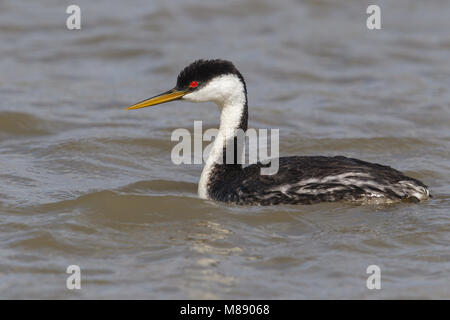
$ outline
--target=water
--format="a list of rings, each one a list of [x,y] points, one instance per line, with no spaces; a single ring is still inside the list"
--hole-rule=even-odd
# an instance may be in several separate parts
[[[382,11],[382,30],[369,31],[365,26],[367,1],[306,0],[302,1],[200,1],[160,2],[78,1],[82,11],[82,31],[69,31],[65,28],[66,8],[71,1],[0,1],[0,298],[370,298],[450,298],[450,255],[449,251],[450,163],[450,6],[448,1],[378,1]],[[195,59],[220,57],[234,61],[246,79],[249,93],[250,128],[280,128],[280,155],[345,155],[390,165],[429,185],[435,198],[422,204],[365,205],[337,204],[251,208],[228,206],[198,199],[196,191],[201,165],[175,165],[170,161],[171,132],[178,127],[193,130],[193,120],[202,120],[205,127],[217,127],[219,112],[213,104],[173,103],[135,111],[125,111],[124,107],[172,87],[179,71]],[[67,265],[80,265],[82,276],[82,290],[66,290]],[[381,268],[381,290],[366,289],[366,268],[373,263]]]

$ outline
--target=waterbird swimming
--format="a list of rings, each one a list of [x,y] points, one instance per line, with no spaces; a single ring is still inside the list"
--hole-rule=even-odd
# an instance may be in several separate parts
[[[248,124],[248,105],[246,84],[242,75],[230,61],[216,59],[214,60],[198,60],[183,69],[178,76],[176,85],[173,89],[135,104],[127,109],[138,109],[175,100],[184,100],[194,102],[216,102],[221,112],[219,130],[201,175],[198,187],[198,194],[200,198],[242,205],[312,204],[322,202],[347,201],[365,203],[373,203],[392,202],[405,200],[420,201],[430,198],[428,187],[420,181],[409,177],[391,167],[342,156],[329,157],[321,156],[292,156],[279,158],[279,168],[277,173],[272,175],[261,175],[260,169],[268,165],[259,162],[245,167],[236,160],[236,155],[245,145],[236,143],[236,138],[232,133],[241,130],[246,131]],[[234,157],[231,163],[226,155],[229,147],[233,147]]]

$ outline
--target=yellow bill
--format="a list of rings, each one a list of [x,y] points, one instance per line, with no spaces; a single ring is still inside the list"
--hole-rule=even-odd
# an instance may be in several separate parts
[[[181,91],[174,89],[173,89],[166,92],[148,99],[142,101],[138,103],[127,108],[126,110],[130,110],[142,108],[151,106],[171,101],[181,98],[184,95],[188,93],[188,91]]]

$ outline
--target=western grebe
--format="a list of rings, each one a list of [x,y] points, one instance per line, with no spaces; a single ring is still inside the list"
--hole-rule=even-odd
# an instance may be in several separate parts
[[[224,161],[227,148],[230,144],[236,148],[236,139],[228,133],[240,130],[246,131],[248,123],[248,109],[246,85],[243,77],[231,62],[217,59],[215,60],[198,60],[186,67],[178,76],[175,88],[131,106],[127,109],[138,109],[179,99],[195,102],[215,102],[221,111],[219,131],[215,139],[199,181],[198,192],[200,198],[242,205],[309,204],[321,202],[346,201],[369,203],[390,202],[405,200],[421,201],[429,197],[428,187],[418,180],[409,177],[390,167],[342,156],[331,157],[317,156],[293,156],[279,158],[279,171],[273,175],[261,175],[260,170],[265,164],[258,163],[244,167],[235,160],[231,163]],[[243,148],[242,143],[238,148]]]

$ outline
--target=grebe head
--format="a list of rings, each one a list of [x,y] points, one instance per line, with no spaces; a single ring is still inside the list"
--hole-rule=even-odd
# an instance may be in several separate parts
[[[237,102],[242,104],[246,104],[246,88],[244,80],[241,74],[230,61],[216,59],[214,60],[197,60],[182,70],[178,76],[176,86],[170,90],[158,95],[140,102],[128,108],[128,110],[142,108],[179,99],[194,102],[215,102],[222,108],[224,105]]]

